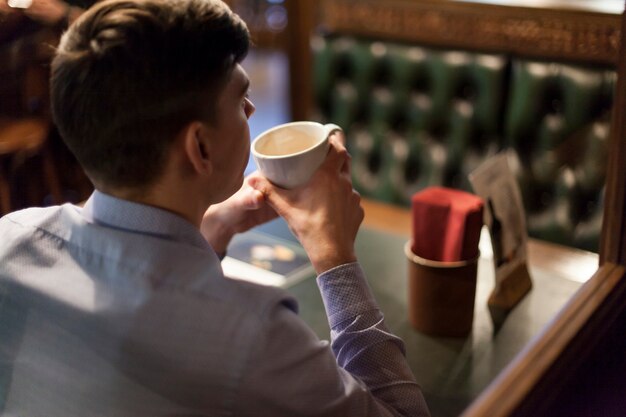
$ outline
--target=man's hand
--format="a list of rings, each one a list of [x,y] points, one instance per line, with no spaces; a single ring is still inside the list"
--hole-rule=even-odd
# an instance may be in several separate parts
[[[250,185],[264,194],[268,202],[280,216],[285,219],[291,230],[302,244],[318,274],[340,265],[355,261],[354,243],[358,229],[364,217],[364,212],[360,205],[360,196],[352,187],[350,172],[350,158],[337,133],[330,138],[331,145],[326,159],[307,184],[290,190],[286,190],[273,185],[263,177],[256,177],[250,180]]]
[[[201,225],[201,233],[220,257],[225,254],[227,246],[234,235],[243,232],[277,217],[276,213],[272,207],[268,205],[263,194],[250,186],[249,182],[260,176],[256,172],[245,179],[241,189],[228,199],[221,203],[210,206],[204,215]]]

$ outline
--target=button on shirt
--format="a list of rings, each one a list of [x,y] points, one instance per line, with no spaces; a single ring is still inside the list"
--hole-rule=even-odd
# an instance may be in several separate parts
[[[218,257],[195,226],[171,212],[115,198],[96,191],[83,208],[70,205],[22,210],[0,218],[0,411],[2,415],[47,416],[149,416],[172,415],[236,416],[347,416],[428,415],[424,400],[404,357],[403,342],[387,330],[358,263],[343,265],[321,274],[317,279],[331,327],[331,343],[319,339],[297,314],[297,302],[284,290],[224,278]]]

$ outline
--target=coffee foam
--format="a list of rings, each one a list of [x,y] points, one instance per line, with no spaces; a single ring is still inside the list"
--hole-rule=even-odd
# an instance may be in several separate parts
[[[258,153],[268,156],[283,156],[301,152],[313,147],[320,143],[320,139],[310,135],[299,129],[287,127],[273,132],[268,133],[266,137],[258,142],[255,148]]]

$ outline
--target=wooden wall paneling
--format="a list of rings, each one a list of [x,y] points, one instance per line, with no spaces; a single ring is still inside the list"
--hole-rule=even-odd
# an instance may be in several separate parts
[[[613,291],[624,284],[624,268],[607,263],[583,286],[554,319],[500,374],[463,414],[463,417],[501,417],[513,415],[522,408],[537,408],[559,388],[558,384],[547,385],[540,383],[548,379],[553,380],[550,376],[566,370],[577,364],[571,360],[582,361],[581,357],[577,356],[568,360],[559,362],[559,359],[569,346],[572,346],[592,317],[599,311]],[[544,391],[532,391],[540,385]],[[579,337],[577,346],[585,345]],[[586,337],[586,341],[593,342]]]
[[[591,402],[595,402],[594,414],[609,416],[616,414],[605,413],[605,409],[615,409],[614,405],[610,404],[598,405],[596,399],[598,386],[602,386],[603,382],[595,381],[596,387],[586,392],[587,398],[567,398],[564,392],[571,392],[573,387],[576,392],[581,385],[590,383],[581,379],[581,372],[584,376],[584,367],[591,362],[597,362],[597,353],[605,343],[605,339],[616,330],[615,326],[619,324],[620,316],[622,323],[626,308],[626,280],[625,276],[626,270],[623,266],[606,263],[611,272],[601,283],[610,291],[604,295],[599,293],[597,298],[590,300],[594,311],[574,337],[559,354],[550,366],[510,415],[511,417],[536,416],[552,416],[567,407],[571,410]],[[567,324],[566,328],[573,327]],[[531,363],[526,366],[535,366]],[[615,359],[608,362],[616,362]]]
[[[286,4],[288,15],[287,38],[287,44],[289,60],[289,71],[290,75],[289,88],[291,115],[291,120],[308,120],[312,103],[313,92],[312,87],[312,57],[310,43],[311,36],[315,25],[318,8],[316,0],[287,0]]]
[[[512,53],[529,57],[615,64],[618,56],[620,23],[619,14],[603,13],[594,8],[591,2],[585,10],[557,7],[550,7],[549,1],[542,7],[519,7],[446,0],[387,0],[383,2],[376,0],[322,0],[323,22],[329,31],[397,41],[405,41],[430,45],[484,51]]]
[[[609,262],[626,265],[626,14],[622,14],[622,23],[621,46],[619,57],[618,75],[612,120],[607,178],[602,236],[600,251],[600,263]]]

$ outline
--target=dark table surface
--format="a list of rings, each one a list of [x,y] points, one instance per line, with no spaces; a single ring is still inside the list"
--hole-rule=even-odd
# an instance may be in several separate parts
[[[362,226],[356,241],[357,254],[388,325],[393,332],[404,340],[407,350],[407,359],[423,391],[433,416],[457,416],[479,395],[525,346],[555,315],[582,284],[562,273],[531,262],[529,269],[533,282],[532,290],[511,313],[499,331],[495,334],[486,303],[494,284],[494,272],[492,259],[488,253],[479,260],[473,331],[467,338],[442,338],[425,335],[413,329],[407,320],[407,274],[408,264],[403,249],[407,238]],[[289,287],[289,291],[298,299],[301,317],[313,328],[320,338],[329,339],[329,329],[322,302],[314,277],[312,276]],[[256,230],[294,241],[286,226],[280,219]],[[568,249],[557,249],[557,254]]]

